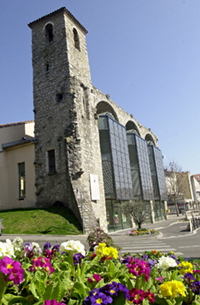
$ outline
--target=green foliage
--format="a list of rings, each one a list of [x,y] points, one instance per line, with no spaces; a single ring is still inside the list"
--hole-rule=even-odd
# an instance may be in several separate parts
[[[87,240],[88,243],[90,248],[90,251],[94,251],[94,247],[98,245],[100,243],[106,243],[106,246],[109,247],[113,247],[118,250],[122,249],[120,247],[114,244],[114,242],[110,236],[101,229],[100,228],[96,228],[88,235]]]
[[[5,229],[2,230],[3,234],[39,234],[64,235],[73,235],[82,234],[82,229],[80,224],[76,218],[71,210],[66,207],[62,206],[53,206],[48,208],[38,209],[35,208],[27,209],[5,210],[0,212],[0,216],[3,220],[2,222]]]

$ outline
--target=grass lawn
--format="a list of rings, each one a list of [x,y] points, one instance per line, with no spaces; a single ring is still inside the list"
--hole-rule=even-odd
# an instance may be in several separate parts
[[[83,234],[81,226],[71,210],[63,206],[51,206],[53,207],[38,209],[39,208],[21,209],[0,211],[0,218],[2,218],[2,224],[4,228],[2,230],[2,234],[41,234],[64,235],[74,235]]]

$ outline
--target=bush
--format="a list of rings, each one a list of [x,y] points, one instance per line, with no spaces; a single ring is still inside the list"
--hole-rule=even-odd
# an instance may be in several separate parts
[[[119,250],[122,248],[114,244],[114,242],[110,236],[101,229],[97,227],[98,228],[93,229],[93,231],[88,235],[87,240],[88,243],[90,248],[90,251],[94,251],[94,247],[98,245],[100,243],[106,243],[106,246],[109,247],[113,247]]]

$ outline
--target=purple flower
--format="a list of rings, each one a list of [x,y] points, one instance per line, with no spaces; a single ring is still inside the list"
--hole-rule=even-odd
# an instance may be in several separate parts
[[[188,287],[191,289],[192,289],[192,290],[196,295],[200,295],[200,281],[198,281],[191,283],[192,284]]]
[[[75,253],[73,257],[74,264],[76,267],[76,265],[81,263],[81,260],[86,256],[84,256],[80,253]]]
[[[28,251],[32,251],[33,249],[32,243],[26,243],[24,249],[24,250]]]
[[[98,282],[101,280],[101,276],[100,276],[97,274],[93,274],[93,277],[97,283]]]
[[[0,260],[0,272],[2,272],[5,276],[5,280],[8,281],[14,281],[14,284],[18,284],[23,281],[24,269],[21,268],[21,263],[18,261],[14,261],[10,258],[5,256],[4,258]]]
[[[59,302],[58,304],[57,301],[55,299],[53,300],[46,300],[44,304],[45,305],[64,305],[66,304]]]
[[[147,259],[148,257],[148,255],[146,254],[144,255],[143,255],[142,259]]]
[[[91,297],[91,305],[106,305],[108,304],[113,302],[111,301],[113,301],[111,297],[106,295],[107,294],[101,293],[103,292],[99,292],[97,293]]]
[[[150,270],[151,270],[155,263],[156,265],[157,261],[156,260],[148,259],[148,263]]]
[[[56,249],[57,253],[59,251],[60,245],[56,245],[54,246],[53,246],[52,250]]]
[[[129,292],[128,288],[124,285],[120,283],[113,282],[111,283],[106,285],[98,289],[96,289],[96,288],[89,292],[89,296],[85,298],[84,305],[102,305],[106,304],[105,305],[109,304],[113,302],[113,298],[118,297],[119,292],[121,294],[123,293],[125,298],[128,300],[130,299]]]
[[[192,274],[193,273],[185,273],[184,275],[184,279],[190,282],[193,281],[195,281],[195,279]]]
[[[93,281],[91,277],[90,277],[86,280],[90,283],[93,283]]]
[[[118,287],[120,291],[124,292],[125,297],[128,301],[130,298],[129,291],[127,287],[124,285],[120,283],[118,283]]]
[[[51,248],[51,244],[48,242],[47,241],[44,245],[44,249],[47,250]]]

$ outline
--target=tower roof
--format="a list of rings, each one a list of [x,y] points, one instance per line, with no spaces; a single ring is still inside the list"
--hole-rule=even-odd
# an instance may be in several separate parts
[[[49,18],[63,13],[69,17],[82,31],[85,35],[89,32],[85,29],[85,28],[71,13],[71,12],[64,7],[63,7],[59,9],[38,19],[34,21],[29,23],[28,26],[32,29],[36,24],[44,21]]]

